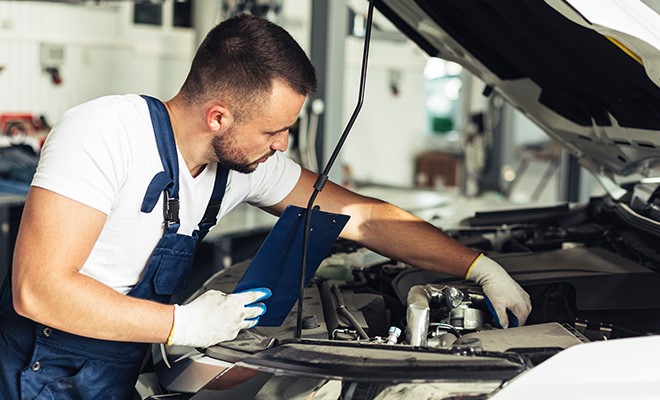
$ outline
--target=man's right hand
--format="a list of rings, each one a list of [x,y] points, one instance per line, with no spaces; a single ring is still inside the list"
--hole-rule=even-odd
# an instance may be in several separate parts
[[[509,327],[509,319],[507,315],[507,310],[510,310],[517,319],[520,326],[524,325],[532,307],[529,294],[495,261],[481,253],[473,262],[467,273],[466,278],[475,282],[482,286],[484,294],[491,303],[495,314],[496,324],[503,328]]]
[[[167,345],[175,345],[199,347],[203,348],[236,338],[240,329],[247,329],[256,325],[260,316],[266,312],[266,306],[260,300],[266,299],[271,296],[271,291],[267,288],[257,288],[233,294],[227,294],[217,290],[209,290],[188,304],[184,305],[175,305],[174,322]]]

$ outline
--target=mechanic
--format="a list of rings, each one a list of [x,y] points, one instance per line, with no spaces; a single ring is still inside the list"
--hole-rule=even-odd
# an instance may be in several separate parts
[[[290,128],[296,122],[304,102],[316,89],[316,72],[304,52],[287,32],[266,20],[245,14],[226,20],[211,30],[197,51],[188,76],[177,96],[164,103],[145,95],[105,96],[67,110],[48,137],[25,204],[14,255],[12,279],[6,279],[2,287],[0,327],[0,397],[4,399],[79,398],[129,399],[150,343],[204,347],[235,338],[239,330],[253,327],[265,308],[260,301],[270,295],[268,288],[258,288],[234,295],[211,290],[186,305],[169,305],[170,296],[184,288],[196,245],[217,220],[243,201],[279,215],[290,204],[306,206],[317,176],[284,156]],[[461,245],[430,224],[386,202],[362,196],[330,182],[316,199],[321,209],[352,216],[340,236],[356,241],[379,253],[419,267],[465,277],[480,284],[493,303],[503,327],[507,325],[506,308],[512,311],[523,325],[531,307],[528,295],[496,262]]]

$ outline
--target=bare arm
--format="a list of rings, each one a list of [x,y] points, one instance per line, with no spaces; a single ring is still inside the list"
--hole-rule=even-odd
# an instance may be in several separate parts
[[[79,272],[99,235],[106,220],[106,215],[97,210],[47,190],[32,186],[26,201],[15,250],[13,264],[13,300],[15,309],[19,314],[48,326],[79,335],[102,339],[142,342],[166,342],[173,322],[173,306],[134,298],[120,294],[109,287]]]
[[[457,276],[463,277],[472,261],[476,258],[478,254],[454,240],[432,225],[393,205],[379,200],[359,195],[329,181],[315,202],[324,211],[347,214],[352,216],[340,236],[344,238],[354,240],[378,253],[421,268],[444,272]],[[267,209],[272,212],[281,213],[287,205],[306,206],[317,175],[303,168],[300,179],[292,191],[283,201]]]

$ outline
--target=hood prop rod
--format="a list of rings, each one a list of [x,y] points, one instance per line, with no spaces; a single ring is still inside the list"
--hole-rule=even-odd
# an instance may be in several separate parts
[[[299,339],[302,337],[303,303],[304,295],[304,291],[306,284],[306,267],[308,244],[308,237],[311,226],[311,214],[316,198],[323,188],[328,179],[329,172],[337,157],[355,121],[364,102],[364,97],[369,48],[373,15],[374,0],[369,0],[369,5],[367,17],[361,71],[360,85],[357,104],[336,146],[323,171],[318,177],[313,187],[314,190],[308,202],[305,214],[302,250],[301,273],[299,287],[299,292],[297,312],[297,320],[295,337]]]

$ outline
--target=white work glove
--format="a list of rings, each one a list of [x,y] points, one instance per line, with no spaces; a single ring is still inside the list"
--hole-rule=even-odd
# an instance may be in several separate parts
[[[509,327],[509,317],[507,314],[507,310],[513,313],[518,320],[518,326],[524,325],[529,314],[532,308],[530,298],[527,292],[516,282],[512,279],[509,275],[498,263],[484,255],[480,254],[473,262],[466,274],[466,278],[475,282],[481,286],[486,297],[486,302],[490,301],[489,307],[493,313],[495,325],[499,325],[503,328]]]
[[[260,316],[266,312],[266,306],[258,301],[271,297],[271,291],[267,288],[257,288],[234,294],[227,294],[217,290],[209,290],[188,304],[184,305],[175,305],[174,316],[174,323],[167,344],[172,345],[189,346],[205,348],[223,341],[235,339],[241,329],[249,329],[257,324]]]

